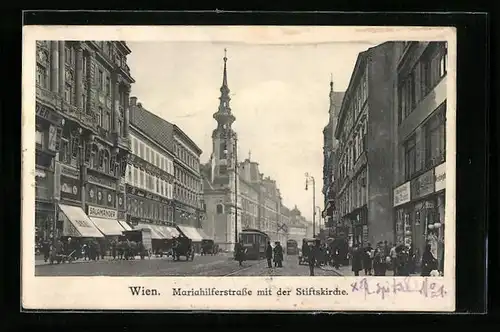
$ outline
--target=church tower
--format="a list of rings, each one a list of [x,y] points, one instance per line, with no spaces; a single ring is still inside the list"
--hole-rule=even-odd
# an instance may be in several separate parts
[[[237,135],[232,126],[236,119],[232,112],[230,105],[230,90],[228,85],[227,70],[227,54],[225,48],[223,62],[223,73],[222,84],[220,88],[219,106],[213,117],[216,121],[216,127],[212,133],[212,143],[213,141],[212,154],[210,159],[211,169],[211,181],[214,189],[220,192],[220,195],[216,202],[219,207],[216,217],[215,225],[216,233],[215,240],[219,243],[225,243],[222,247],[230,251],[234,250],[235,238],[236,233],[241,231],[241,220],[237,206],[241,204],[239,196],[239,183],[237,151]],[[236,221],[238,225],[236,229],[235,225]]]
[[[234,177],[233,177],[236,160],[235,141],[237,138],[236,134],[232,128],[232,125],[236,119],[231,110],[230,105],[230,90],[228,86],[227,73],[227,56],[225,49],[223,75],[222,85],[220,89],[221,94],[219,98],[219,106],[217,112],[213,113],[213,118],[217,121],[217,125],[212,134],[213,148],[212,158],[213,182],[227,186],[234,187]]]

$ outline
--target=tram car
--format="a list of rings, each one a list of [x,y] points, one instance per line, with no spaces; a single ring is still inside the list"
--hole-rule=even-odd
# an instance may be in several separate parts
[[[239,233],[240,241],[242,245],[246,252],[245,256],[247,260],[259,260],[265,258],[266,254],[265,252],[268,241],[270,241],[270,237],[265,233],[259,230],[255,229],[244,229]]]
[[[286,241],[286,251],[287,255],[298,255],[299,251],[298,244],[296,240],[290,239]]]

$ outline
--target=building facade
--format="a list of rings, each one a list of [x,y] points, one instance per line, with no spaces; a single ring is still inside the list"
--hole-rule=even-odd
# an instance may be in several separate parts
[[[297,241],[300,248],[303,238],[312,238],[312,225],[306,221],[306,218],[302,215],[300,210],[295,206],[290,212],[290,220],[288,226],[288,239],[292,239]]]
[[[156,239],[170,239],[175,231],[172,229],[174,225],[174,162],[173,125],[148,111],[138,102],[136,97],[131,97],[130,102],[130,129],[131,151],[128,160],[126,183],[127,222],[136,227],[152,228],[152,236]]]
[[[238,234],[242,229],[249,228],[258,229],[268,234],[273,241],[286,241],[287,227],[282,223],[283,218],[281,214],[282,198],[275,181],[259,172],[259,164],[251,160],[250,156],[242,162],[238,162],[237,135],[231,127],[236,119],[231,110],[227,74],[227,58],[224,57],[223,77],[219,107],[213,116],[216,121],[217,125],[212,134],[212,151],[209,162],[202,167],[203,177],[204,209],[206,213],[205,232],[224,250],[232,251]]]
[[[446,42],[407,42],[400,47],[397,71],[397,86],[394,117],[395,128],[394,153],[394,188],[393,201],[395,220],[394,229],[397,243],[412,244],[419,258],[426,243],[430,243],[432,252],[442,266],[444,255],[444,231],[446,160],[446,142],[447,46]]]
[[[174,192],[175,209],[174,220],[179,225],[190,226],[201,230],[205,218],[205,213],[203,209],[203,200],[202,183],[200,169],[200,157],[202,150],[177,126],[173,125],[174,149],[174,171],[175,175]]]
[[[324,199],[324,209],[321,215],[324,219],[325,227],[329,229],[329,233],[334,234],[341,235],[340,228],[338,234],[337,233],[337,226],[339,226],[339,220],[335,205],[335,191],[333,185],[335,178],[335,168],[338,164],[336,159],[337,153],[338,142],[334,134],[338,120],[338,116],[344,93],[345,92],[335,92],[333,89],[333,81],[330,82],[329,105],[329,121],[323,131],[323,136],[324,140],[323,147],[323,186],[322,191]]]
[[[394,96],[395,84],[395,74],[398,60],[397,49],[400,43],[394,42],[386,42],[359,54],[347,89],[344,96],[334,137],[338,140],[336,178],[334,185],[336,205],[340,219],[340,228],[348,232],[349,243],[363,246],[369,243],[373,245],[380,241],[394,242],[392,202],[393,161]]]
[[[129,137],[129,107],[128,103],[131,85],[134,81],[127,65],[126,58],[131,52],[124,41],[42,41],[37,43],[37,112],[42,114],[36,119],[49,118],[45,123],[39,121],[41,125],[37,127],[37,141],[41,142],[40,148],[45,156],[39,159],[40,164],[54,171],[54,184],[52,188],[53,204],[57,218],[57,236],[85,237],[91,233],[103,237],[89,217],[98,219],[95,224],[104,225],[98,229],[106,235],[111,229],[119,227],[118,220],[125,220],[125,191],[124,178],[130,146]],[[39,202],[47,191],[40,188],[37,192]],[[50,163],[47,156],[57,153]],[[47,183],[39,188],[51,187]],[[46,180],[50,181],[50,176],[45,176]],[[102,223],[102,219],[109,220]]]

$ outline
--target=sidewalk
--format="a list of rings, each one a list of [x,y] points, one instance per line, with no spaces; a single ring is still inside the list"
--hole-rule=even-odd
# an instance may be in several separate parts
[[[321,266],[320,268],[323,270],[328,271],[332,271],[338,273],[342,276],[354,276],[354,271],[353,273],[352,268],[349,264],[349,266],[342,266],[338,269],[333,268],[335,267],[329,266]],[[389,277],[393,276],[393,271],[388,270],[387,269],[385,277]],[[420,274],[418,273],[413,273],[415,274],[410,274],[410,276],[420,276]],[[364,276],[364,270],[363,270],[361,271],[360,272],[360,276]]]

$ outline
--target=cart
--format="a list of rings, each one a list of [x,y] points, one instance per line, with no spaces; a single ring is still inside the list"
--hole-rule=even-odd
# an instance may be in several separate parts
[[[50,254],[49,259],[50,264],[54,264],[54,262],[58,264],[63,263],[70,263],[75,260],[75,259],[73,255],[75,254],[76,250],[73,250],[72,252],[67,255],[62,253],[57,253],[54,251],[53,250]]]

